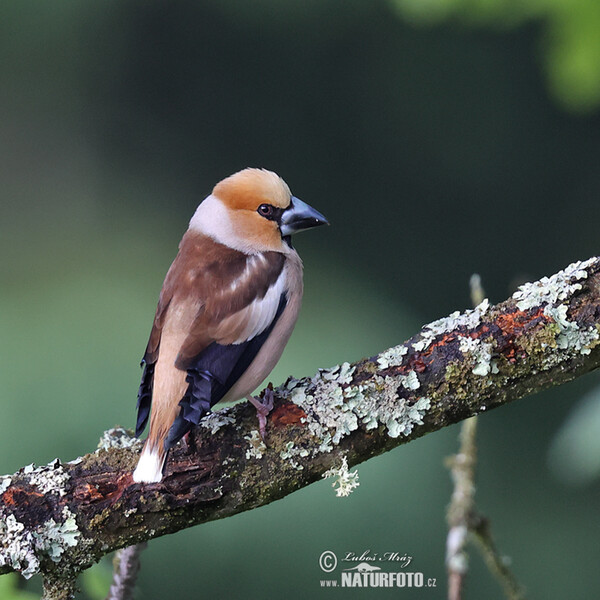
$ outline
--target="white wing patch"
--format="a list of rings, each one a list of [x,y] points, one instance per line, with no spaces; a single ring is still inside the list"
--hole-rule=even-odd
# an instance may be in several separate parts
[[[276,315],[282,294],[286,291],[286,269],[284,269],[276,281],[268,290],[263,298],[257,298],[245,308],[229,316],[219,324],[219,329],[226,331],[235,331],[235,339],[219,340],[219,343],[238,344],[245,342],[257,336],[270,326]]]
[[[244,272],[238,277],[233,280],[229,286],[228,290],[224,290],[222,293],[223,295],[234,292],[240,287],[243,287],[247,285],[249,280],[253,278],[255,274],[255,270],[259,269],[265,266],[266,262],[266,259],[263,253],[248,255],[246,266]]]

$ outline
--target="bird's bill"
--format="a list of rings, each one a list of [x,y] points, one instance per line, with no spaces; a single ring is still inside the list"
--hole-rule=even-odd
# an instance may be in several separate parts
[[[292,197],[290,206],[282,213],[280,229],[283,237],[287,236],[300,231],[316,227],[322,225],[329,225],[328,220],[318,211],[296,197]]]

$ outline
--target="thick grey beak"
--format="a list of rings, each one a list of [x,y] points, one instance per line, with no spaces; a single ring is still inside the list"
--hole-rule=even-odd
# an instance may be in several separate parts
[[[322,225],[329,225],[327,219],[318,211],[296,197],[292,197],[290,206],[282,213],[280,224],[281,233],[283,237],[288,236],[299,231],[316,227]]]

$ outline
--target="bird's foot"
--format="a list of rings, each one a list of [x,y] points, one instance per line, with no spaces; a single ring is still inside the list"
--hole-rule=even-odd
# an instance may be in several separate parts
[[[273,408],[274,404],[274,393],[272,387],[270,383],[264,391],[263,401],[258,397],[248,396],[247,400],[256,408],[259,426],[259,430],[261,437],[264,441],[266,425],[266,418]]]
[[[191,431],[186,432],[181,439],[181,445],[183,450],[186,455],[194,454],[197,450],[195,440],[193,436]]]

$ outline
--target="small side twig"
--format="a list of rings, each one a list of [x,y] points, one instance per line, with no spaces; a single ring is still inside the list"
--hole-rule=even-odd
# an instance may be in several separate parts
[[[140,556],[142,551],[147,547],[147,542],[126,547],[116,552],[113,564],[113,580],[108,594],[105,600],[131,600],[133,597],[137,578],[140,568]]]
[[[498,552],[491,534],[488,520],[479,515],[475,515],[470,525],[470,530],[473,534],[485,563],[489,570],[496,578],[502,586],[508,600],[523,600],[525,597],[524,590],[518,582],[516,578],[509,568],[509,559],[503,556]]]

